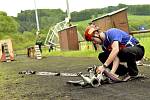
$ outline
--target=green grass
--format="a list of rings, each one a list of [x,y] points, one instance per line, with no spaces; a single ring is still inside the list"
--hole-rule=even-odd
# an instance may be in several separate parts
[[[128,15],[128,20],[129,26],[131,31],[136,30],[140,29],[139,28],[139,26],[144,26],[146,30],[147,29],[150,29],[150,22],[149,24],[150,20],[150,16],[138,16],[132,15]]]
[[[49,55],[50,56],[59,56],[72,57],[97,57],[99,52],[97,52],[93,50],[86,50],[82,51],[54,51],[50,52],[46,51],[44,54],[45,56]]]
[[[150,43],[149,45],[150,41],[150,33],[142,33],[140,34],[135,34],[134,37],[136,37],[145,48],[145,57],[146,57],[150,58],[150,51],[149,53],[150,49]]]
[[[138,21],[142,20],[143,21],[150,20],[150,16],[145,16],[139,15],[141,16],[133,15],[128,15],[128,20],[130,21],[134,21],[138,20]]]
[[[90,21],[91,20],[84,20],[86,21],[73,22],[74,25],[76,25],[79,32],[79,33],[83,35],[85,30],[87,26]]]

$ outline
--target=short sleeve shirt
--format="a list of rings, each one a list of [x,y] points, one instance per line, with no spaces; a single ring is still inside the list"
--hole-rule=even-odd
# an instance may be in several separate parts
[[[120,43],[118,44],[125,45],[126,45],[129,40],[133,45],[134,45],[138,43],[139,43],[139,41],[133,37],[131,36],[126,32],[119,29],[113,28],[110,29],[105,32],[106,38],[102,46],[104,48],[102,49],[107,49],[109,45],[110,46],[113,42],[113,41],[117,41]]]

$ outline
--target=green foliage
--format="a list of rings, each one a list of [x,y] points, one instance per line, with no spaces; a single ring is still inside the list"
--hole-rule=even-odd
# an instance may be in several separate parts
[[[137,15],[150,15],[150,5],[130,5],[120,4],[117,6],[109,6],[104,8],[94,9],[89,9],[83,10],[79,12],[74,11],[74,12],[71,13],[71,21],[74,22],[82,21],[92,19],[104,14],[109,13],[113,11],[117,10],[124,7],[128,7],[128,14]],[[56,23],[64,20],[66,16],[66,12],[61,11],[63,10],[57,9],[37,9],[38,13],[39,21],[41,32],[46,34],[48,31],[49,27],[50,27],[56,24]],[[21,13],[19,13],[16,19],[19,23],[20,24],[19,31],[20,32],[28,31],[32,32],[36,32],[36,24],[35,11],[33,10],[27,10],[25,11],[21,11]],[[135,22],[131,28],[131,30],[135,30],[137,26],[135,25],[139,24]],[[3,15],[5,15],[4,12]]]
[[[0,11],[0,16],[7,16],[7,13],[2,11]]]
[[[35,34],[34,34],[30,32],[24,32],[23,34],[17,33],[12,36],[13,40],[14,48],[16,50],[22,49],[26,49],[26,48],[35,44]]]
[[[0,32],[0,40],[3,38],[4,34],[3,32]]]
[[[19,33],[10,34],[12,33],[8,34],[0,33],[0,38],[1,40],[6,39],[11,39],[13,44],[13,48],[14,50],[18,50],[25,49],[25,51],[27,47],[32,46],[35,44],[35,35],[33,33],[29,32],[24,32],[23,34]]]
[[[128,11],[130,14],[137,15],[150,15],[150,5],[129,5],[128,9],[129,7]]]
[[[35,11],[33,10],[27,10],[25,11],[20,11],[22,12],[18,14],[18,17],[14,18],[9,16],[4,12],[0,12],[0,39],[4,39],[11,38],[13,41],[14,49],[16,50],[20,49],[24,49],[27,47],[35,44],[35,38],[36,26]],[[73,12],[71,13],[73,24],[77,25],[78,30],[83,36],[85,29],[90,21],[91,18],[94,18],[102,15],[103,14],[114,11],[123,7],[126,7],[127,5],[121,4],[117,5],[119,6],[110,6],[105,8],[99,9],[88,9],[78,12]],[[140,29],[139,28],[139,26],[143,26],[147,29],[150,29],[150,17],[148,16],[149,12],[149,5],[139,5],[141,6],[135,5],[128,5],[128,19],[130,21],[128,21],[130,28],[131,31]],[[50,27],[56,24],[56,23],[64,20],[66,15],[64,14],[66,13],[59,9],[38,9],[39,21],[40,24],[42,41],[46,40],[45,39],[45,35],[47,34],[49,27]],[[146,55],[149,55],[149,53],[147,53],[150,49],[147,43],[150,41],[143,41],[141,42],[145,45],[146,49]],[[75,52],[71,53],[64,52],[62,55],[65,53],[67,55],[73,55],[73,53],[77,53],[76,55],[84,55],[84,54],[82,51],[83,54],[78,53],[80,52],[73,51]],[[137,16],[136,14],[140,15],[142,14],[145,16]],[[19,31],[20,33],[16,32],[18,31],[18,27],[19,27]],[[92,53],[88,51],[84,51],[88,53]],[[56,55],[58,53],[59,55],[59,52],[56,52]],[[146,34],[145,37],[147,37]],[[135,15],[130,15],[133,14]],[[137,36],[140,37],[142,36]],[[55,52],[53,52],[54,53],[55,55]]]
[[[73,12],[71,13],[72,17],[72,21],[81,21],[89,19],[91,19],[91,16],[95,16],[96,17],[103,14],[109,13],[122,8],[127,7],[128,7],[128,13],[134,15],[150,15],[150,5],[130,5],[120,4],[117,6],[109,6],[104,8],[98,9],[89,9],[83,10],[79,12]]]
[[[12,17],[8,16],[7,15],[5,12],[0,12],[0,32],[9,33],[13,33],[18,31],[19,24],[15,21]]]
[[[38,9],[38,13],[39,23],[40,28],[44,34],[46,29],[47,32],[49,28],[51,26],[52,26],[58,22],[59,22],[65,19],[65,14],[62,10],[58,9]],[[35,11],[33,10],[27,10],[25,11],[21,11],[21,13],[19,13],[17,19],[19,20],[17,20],[20,24],[20,26],[19,31],[22,32],[26,31],[35,32],[36,28],[36,22]],[[34,31],[33,30],[34,28]]]
[[[100,9],[85,9],[87,10],[83,10],[79,12],[75,12],[77,11],[71,13],[72,18],[71,21],[75,22],[76,21],[80,21],[87,20],[92,18],[92,16],[96,16],[97,18],[97,15],[101,14],[104,12]]]

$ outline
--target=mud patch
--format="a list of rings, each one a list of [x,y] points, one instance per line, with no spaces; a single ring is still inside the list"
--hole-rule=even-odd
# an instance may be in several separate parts
[[[25,56],[17,56],[16,61],[14,61],[10,63],[0,63],[0,98],[3,100],[5,99],[10,100],[14,99],[27,100],[149,100],[150,96],[150,91],[149,93],[150,85],[150,77],[149,79],[150,73],[150,67],[146,66],[141,66],[140,65],[139,70],[141,74],[145,74],[147,78],[143,79],[139,79],[127,82],[118,83],[112,84],[106,84],[96,88],[87,87],[85,88],[78,86],[67,85],[66,82],[70,80],[80,80],[80,78],[78,77],[70,77],[52,76],[48,76],[26,75],[21,75],[17,73],[24,70],[32,70],[40,72],[40,71],[47,72],[51,71],[54,72],[67,72],[74,73],[81,72],[86,73],[87,66],[88,67],[90,67],[94,65],[94,64],[98,65],[100,64],[98,60],[96,58],[84,57],[80,58],[80,57],[71,58],[73,57],[48,57],[44,58],[41,60],[37,60],[28,58]],[[150,64],[148,61],[147,64]]]

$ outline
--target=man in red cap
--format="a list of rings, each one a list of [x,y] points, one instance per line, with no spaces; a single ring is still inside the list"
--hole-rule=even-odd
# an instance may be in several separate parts
[[[116,28],[112,28],[107,30],[106,32],[102,32],[97,26],[92,24],[93,25],[88,26],[85,31],[84,36],[85,34],[85,39],[88,41],[92,41],[93,43],[98,44],[102,46],[103,52],[100,53],[98,57],[99,59],[103,64],[103,65],[98,67],[96,71],[98,73],[100,73],[101,70],[105,68],[109,68],[111,70],[110,73],[116,77],[119,75],[121,76],[122,75],[128,74],[128,78],[132,77],[130,76],[134,76],[138,75],[138,71],[137,67],[136,62],[137,61],[142,59],[144,55],[144,47],[140,45],[138,40],[133,37],[126,32]],[[127,64],[127,66],[121,65],[120,62],[126,62]]]

